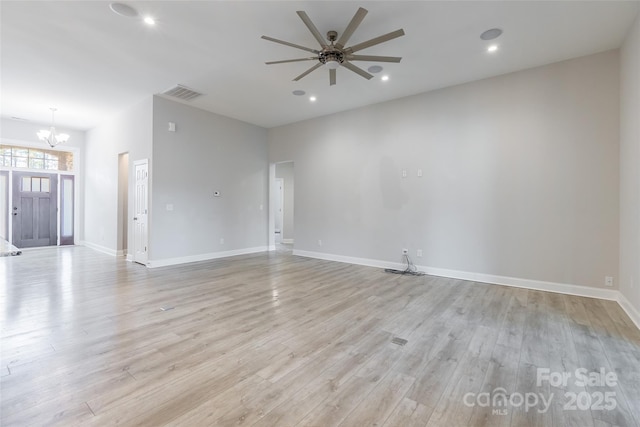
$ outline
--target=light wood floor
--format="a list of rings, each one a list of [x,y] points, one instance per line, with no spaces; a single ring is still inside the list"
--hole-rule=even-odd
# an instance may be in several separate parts
[[[388,274],[378,269],[296,257],[286,253],[261,254],[152,270],[79,247],[29,251],[20,256],[0,258],[2,359],[1,376],[1,425],[47,425],[302,426],[595,426],[638,426],[640,422],[640,332],[615,302],[432,277],[413,277]],[[538,367],[554,372],[597,371],[602,368],[617,375],[616,386],[577,386],[574,378],[566,385],[535,384]],[[509,397],[540,392],[551,403],[546,413],[541,404],[528,410],[514,404],[503,408],[472,405],[480,393],[491,393],[501,386]],[[582,393],[583,401],[601,392],[614,392],[615,410],[565,410],[565,393]],[[394,337],[408,340],[404,346],[392,343]]]

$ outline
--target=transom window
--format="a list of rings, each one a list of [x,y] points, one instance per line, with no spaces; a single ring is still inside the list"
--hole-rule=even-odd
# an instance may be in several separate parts
[[[4,145],[0,145],[0,166],[19,168],[39,169],[57,171],[73,171],[73,153],[69,152],[32,148]]]

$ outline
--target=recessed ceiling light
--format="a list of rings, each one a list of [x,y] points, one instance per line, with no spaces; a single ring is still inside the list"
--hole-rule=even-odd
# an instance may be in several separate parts
[[[152,17],[148,16],[144,18],[144,22],[150,26],[155,25],[155,21]]]
[[[301,96],[305,95],[306,92],[302,90],[294,90],[292,93],[297,96]]]
[[[383,69],[383,67],[379,65],[373,65],[368,68],[368,72],[373,73],[378,73],[382,71]]]
[[[387,75],[385,75],[381,77],[382,82],[383,81],[385,81],[389,80],[389,76]]]
[[[125,4],[121,3],[114,2],[109,5],[110,9],[115,13],[122,16],[132,18],[138,16],[137,10],[130,6]]]
[[[480,35],[481,40],[492,40],[498,37],[502,34],[503,30],[496,28],[491,29],[487,30]]]
[[[308,99],[312,102],[315,102],[316,101],[316,97],[315,96],[312,96]]]
[[[488,53],[489,52],[494,52],[498,50],[498,46],[496,45],[492,45],[487,48]]]

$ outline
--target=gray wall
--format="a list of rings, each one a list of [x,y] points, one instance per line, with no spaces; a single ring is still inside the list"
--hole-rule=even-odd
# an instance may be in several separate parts
[[[151,209],[153,217],[150,235],[150,261],[157,261],[267,246],[268,184],[268,172],[266,130],[257,126],[204,111],[159,97],[154,97],[153,108],[153,193]],[[176,132],[168,132],[168,122],[176,123]],[[221,197],[213,197],[214,190],[221,192]],[[167,210],[167,205],[173,205],[173,210]]]
[[[453,87],[268,130],[271,163],[293,159],[296,169],[296,248],[300,250],[385,261],[400,261],[401,248],[409,248],[417,264],[437,268],[603,288],[604,276],[616,276],[618,269],[619,68],[617,51],[612,51]],[[415,258],[417,248],[423,250],[423,258]]]
[[[640,136],[640,17],[638,17],[621,50],[621,132],[620,157],[620,290],[636,309],[640,313]]]
[[[276,177],[283,179],[284,186],[283,215],[283,233],[282,238],[287,241],[294,240],[294,162],[284,162],[276,164]]]
[[[129,162],[130,172],[135,160],[151,158],[152,134],[152,97],[129,108],[118,115],[107,120],[99,126],[87,132],[86,147],[84,207],[85,205],[85,242],[108,252],[116,253],[118,245],[118,154],[129,151]],[[128,241],[133,242],[133,232],[132,215],[128,217]],[[129,185],[129,206],[133,206],[133,181]],[[153,171],[153,164],[151,160],[150,175]]]

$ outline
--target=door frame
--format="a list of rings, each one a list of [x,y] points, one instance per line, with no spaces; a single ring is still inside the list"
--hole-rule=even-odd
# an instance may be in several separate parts
[[[5,197],[3,203],[6,208],[4,212],[5,218],[5,222],[4,226],[6,235],[2,237],[0,234],[0,239],[4,239],[10,242],[11,240],[12,231],[10,217],[11,219],[11,206],[10,201],[12,200],[10,197],[12,193],[10,189],[11,185],[10,172],[7,170],[0,170],[0,176],[5,176]]]
[[[276,237],[276,243],[282,243],[284,234],[284,178],[275,178],[275,211],[274,209],[275,216],[274,231],[277,235],[279,230],[279,241]],[[278,221],[280,226],[278,230]]]
[[[52,148],[41,142],[35,142],[16,139],[0,138],[0,144],[21,147],[73,153],[73,160],[74,166],[72,171],[45,170],[41,169],[23,168],[18,168],[11,166],[1,166],[0,171],[5,171],[9,173],[9,187],[8,202],[7,206],[9,210],[6,214],[11,218],[11,203],[13,200],[13,172],[44,173],[58,174],[58,186],[60,181],[60,175],[70,175],[74,176],[74,198],[73,200],[75,213],[81,207],[80,198],[82,182],[82,166],[81,151],[79,147],[67,145],[59,146]],[[80,224],[80,220],[79,215],[74,215],[74,236],[79,236]],[[13,244],[13,221],[8,218],[8,238],[10,244]],[[60,230],[58,229],[56,234],[60,235]],[[59,214],[56,223],[59,223]],[[60,204],[60,200],[58,200],[58,207]],[[58,190],[58,198],[60,193]]]

